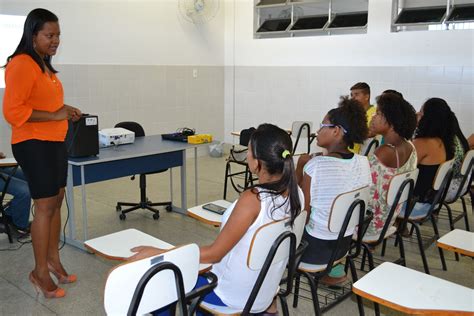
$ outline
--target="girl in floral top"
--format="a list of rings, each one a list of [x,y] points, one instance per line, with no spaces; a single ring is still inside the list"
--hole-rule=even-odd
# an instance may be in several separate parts
[[[385,93],[377,98],[377,111],[371,122],[370,129],[372,133],[382,135],[384,139],[384,145],[377,148],[373,155],[369,157],[369,161],[371,172],[372,184],[370,190],[370,197],[368,207],[373,212],[374,217],[367,230],[366,237],[375,237],[379,235],[386,221],[390,210],[386,199],[390,181],[394,175],[414,170],[417,166],[417,156],[416,151],[413,145],[409,140],[412,136],[416,127],[416,113],[414,109],[408,102],[398,95],[394,93]],[[393,218],[394,220],[400,211],[401,206],[396,212]]]

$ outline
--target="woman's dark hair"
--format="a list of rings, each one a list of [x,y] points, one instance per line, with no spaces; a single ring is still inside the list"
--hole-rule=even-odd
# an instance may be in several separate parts
[[[384,91],[383,90],[382,94],[395,94],[402,98],[404,98],[402,93],[398,91],[391,89],[389,89]]]
[[[389,125],[392,126],[395,132],[402,137],[406,139],[412,139],[416,126],[416,112],[411,104],[395,93],[385,93],[385,92],[376,98],[378,111],[380,111]]]
[[[254,185],[263,189],[260,193],[264,192],[276,196],[281,195],[287,192],[287,197],[281,205],[275,205],[271,212],[284,205],[289,202],[290,210],[290,222],[292,226],[295,219],[300,212],[302,206],[300,200],[292,155],[292,142],[290,137],[286,131],[272,124],[261,124],[251,135],[249,144],[253,157],[259,161],[270,175],[277,175],[281,174],[281,178],[278,181]],[[254,192],[260,197],[258,192],[253,188]]]
[[[41,58],[35,50],[33,46],[33,37],[38,34],[39,31],[41,31],[45,23],[50,22],[58,22],[58,17],[53,13],[45,9],[38,8],[31,11],[27,16],[25,21],[23,33],[22,37],[18,46],[12,55],[7,58],[7,65],[12,58],[18,55],[22,54],[26,54],[30,56],[39,66],[43,72],[45,71],[44,66],[45,64],[51,72],[56,73],[58,72],[52,67],[51,62],[52,57],[47,55],[46,55],[42,62]]]
[[[434,137],[439,138],[443,141],[445,148],[447,159],[452,159],[454,156],[455,147],[454,143],[455,131],[455,118],[454,114],[451,110],[446,101],[440,98],[430,98],[423,104],[423,115],[419,122],[415,137],[416,138],[430,138]]]
[[[332,124],[342,127],[344,132],[343,140],[347,146],[352,147],[356,143],[362,143],[367,138],[368,132],[367,119],[365,111],[356,100],[349,99],[348,97],[341,97],[338,108],[335,108],[329,111],[327,115]]]

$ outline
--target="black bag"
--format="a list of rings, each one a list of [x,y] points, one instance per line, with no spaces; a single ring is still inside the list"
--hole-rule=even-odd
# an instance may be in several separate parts
[[[256,130],[254,127],[249,127],[251,128],[241,130],[240,135],[240,139],[239,143],[241,146],[245,146],[248,147],[248,145],[250,138],[251,134]]]

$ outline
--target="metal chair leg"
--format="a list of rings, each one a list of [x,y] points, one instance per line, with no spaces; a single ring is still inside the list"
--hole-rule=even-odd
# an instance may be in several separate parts
[[[224,190],[223,199],[226,200],[227,189],[228,183],[228,176],[230,169],[230,164],[228,161],[226,164],[225,177],[224,186]]]
[[[293,300],[293,308],[297,308],[298,302],[298,298],[300,286],[300,279],[301,277],[300,273],[296,272],[295,281],[295,286]]]
[[[463,196],[460,197],[462,204],[464,216],[464,219],[467,232],[468,231],[470,231],[469,222],[467,212],[467,208],[465,200]]]
[[[421,257],[422,257],[422,260],[424,268],[426,274],[430,274],[428,264],[424,250],[423,241],[422,243],[421,233],[419,228],[417,224],[413,223],[411,223],[412,225],[412,229],[414,229],[416,231],[417,239]]]
[[[351,273],[352,278],[352,282],[355,283],[358,279],[357,272],[356,274],[356,269],[354,263],[351,258],[349,258],[346,260],[346,264],[348,263]],[[358,296],[359,295],[353,294],[356,295],[357,302],[359,313],[360,316],[365,316],[365,312],[363,304],[362,297]]]
[[[285,297],[279,295],[280,303],[282,311],[282,314],[285,316],[289,316],[289,311],[287,302]]]
[[[317,294],[318,280],[317,280],[312,276],[306,273],[304,273],[308,280],[308,282],[310,286],[311,293],[313,302],[313,306],[314,310],[316,316],[322,316],[319,304],[319,302]]]
[[[447,203],[443,203],[443,204],[446,208],[447,209],[449,224],[451,232],[453,229],[454,231],[454,223],[452,214],[452,210],[448,204]]]
[[[361,260],[361,264],[360,269],[362,271],[364,271],[365,267],[365,263],[367,252],[366,248],[364,246],[363,248],[363,252]]]
[[[397,232],[396,237],[396,239],[399,239],[399,251],[401,260],[401,264],[404,266],[406,266],[405,250],[404,249],[403,239]]]
[[[442,267],[444,271],[447,271],[447,267],[444,256],[444,253],[442,249],[443,248],[437,247],[439,252],[441,263],[442,263]],[[435,240],[439,239],[440,236],[439,233],[436,222],[433,216],[431,216],[431,220],[433,227],[435,235]]]
[[[385,252],[386,248],[387,239],[384,239],[383,241],[381,255],[383,257],[385,256]]]

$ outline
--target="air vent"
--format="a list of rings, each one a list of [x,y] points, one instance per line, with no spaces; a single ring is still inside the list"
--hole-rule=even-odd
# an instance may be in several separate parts
[[[281,32],[286,30],[290,24],[291,23],[291,19],[268,19],[261,25],[257,31],[257,33],[258,33]]]
[[[446,13],[446,7],[424,7],[422,8],[406,8],[401,11],[396,20],[395,25],[420,24],[441,23]]]
[[[368,16],[368,12],[360,12],[358,13],[345,13],[337,14],[331,22],[328,27],[328,29],[349,28],[361,28],[367,25]]]

